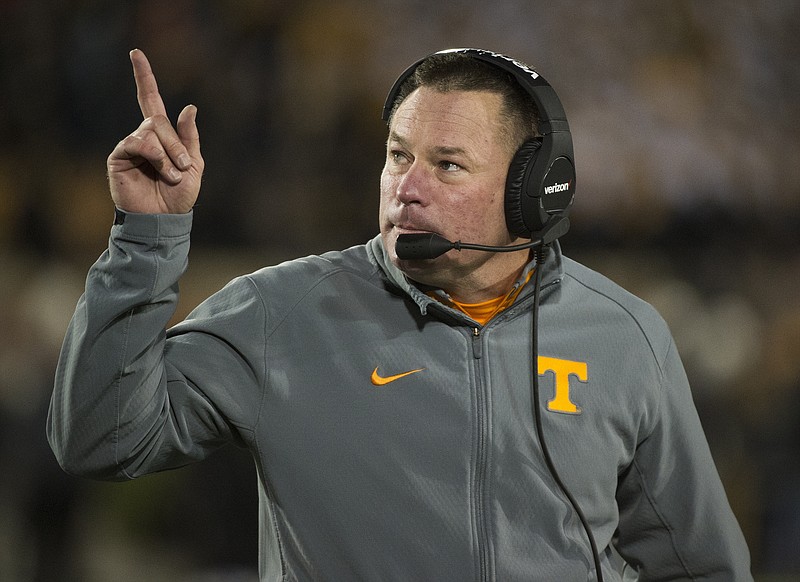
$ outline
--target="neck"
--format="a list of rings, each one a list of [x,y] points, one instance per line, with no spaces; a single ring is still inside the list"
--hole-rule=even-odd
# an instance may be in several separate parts
[[[439,287],[453,299],[463,303],[477,303],[493,299],[506,294],[516,283],[531,258],[528,250],[511,253],[493,255],[492,260],[467,273],[453,273],[445,280],[437,282],[433,285]]]

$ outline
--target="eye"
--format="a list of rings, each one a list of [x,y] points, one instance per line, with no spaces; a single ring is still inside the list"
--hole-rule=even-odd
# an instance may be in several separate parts
[[[388,153],[388,157],[390,161],[396,165],[401,165],[407,163],[409,159],[407,155],[401,150],[390,150]]]
[[[453,172],[464,169],[460,165],[450,161],[444,160],[438,163],[439,168],[447,172]]]

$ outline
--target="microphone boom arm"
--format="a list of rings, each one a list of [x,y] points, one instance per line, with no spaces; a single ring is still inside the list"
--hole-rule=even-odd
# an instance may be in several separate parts
[[[555,217],[547,223],[543,229],[537,233],[538,237],[527,243],[508,246],[496,246],[467,243],[449,241],[436,233],[416,233],[399,235],[397,240],[396,251],[398,258],[405,260],[416,260],[433,259],[453,249],[460,251],[464,249],[491,252],[510,252],[549,245],[569,229],[569,221],[567,217]]]

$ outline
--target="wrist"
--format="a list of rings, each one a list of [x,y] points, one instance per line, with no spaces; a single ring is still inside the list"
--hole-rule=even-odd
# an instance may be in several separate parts
[[[176,214],[142,213],[130,212],[115,206],[114,214],[113,229],[120,229],[127,234],[139,238],[157,238],[186,236],[190,233],[193,217],[193,209],[186,213]]]

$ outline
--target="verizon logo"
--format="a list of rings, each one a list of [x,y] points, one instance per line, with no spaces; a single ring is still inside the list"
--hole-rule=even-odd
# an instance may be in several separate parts
[[[545,194],[552,194],[566,191],[570,188],[571,182],[565,183],[557,183],[553,185],[547,186],[543,189]]]

